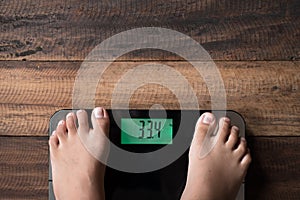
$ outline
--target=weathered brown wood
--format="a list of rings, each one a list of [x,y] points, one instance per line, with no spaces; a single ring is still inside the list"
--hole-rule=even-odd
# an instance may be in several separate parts
[[[224,1],[213,0],[209,1],[181,0],[164,1],[158,0],[92,1],[81,1],[77,0],[63,1],[58,0],[50,1],[43,0],[36,3],[30,0],[24,1],[2,1],[0,5],[0,60],[83,60],[92,49],[106,39],[125,30],[142,27],[163,27],[179,31],[191,37],[201,44],[210,54],[214,60],[300,60],[300,14],[299,10],[300,4],[299,0],[259,1],[228,0]],[[138,51],[125,55],[120,59],[127,60],[143,60],[153,59],[175,60],[179,59],[172,54],[149,50]]]
[[[81,62],[93,48],[104,40],[123,31],[141,27],[162,27],[176,30],[193,38],[203,46],[217,63],[225,85],[227,97],[227,109],[235,110],[244,115],[247,125],[248,143],[251,149],[253,160],[246,181],[246,199],[299,199],[300,155],[298,150],[300,141],[300,62],[294,60],[300,60],[300,0],[258,1],[229,0],[219,1],[173,0],[169,1],[153,0],[98,1],[94,0],[45,1],[20,0],[18,1],[1,1],[0,8],[0,199],[48,199],[48,151],[47,138],[49,119],[54,112],[60,109],[72,108],[72,94],[74,82]],[[136,50],[124,55],[105,72],[98,86],[95,99],[96,104],[110,108],[113,90],[122,75],[134,67],[148,62],[127,62],[130,61],[158,61],[182,73],[196,92],[201,109],[211,109],[211,100],[207,87],[203,80],[191,66],[174,54],[158,50]],[[159,85],[149,84],[136,90],[130,100],[130,108],[148,108],[153,104],[161,104],[168,109],[179,109],[180,105],[171,91]],[[121,97],[118,102],[120,107],[124,107],[126,100]],[[193,108],[191,103],[187,97],[186,107]],[[89,97],[82,96],[79,101],[86,102]],[[43,137],[9,137],[11,136],[45,136]],[[184,95],[186,91],[177,89],[179,94]],[[30,60],[33,62],[23,62],[15,60]],[[224,60],[237,61],[243,62],[225,62]],[[125,88],[130,83],[124,83]],[[149,71],[145,71],[145,78]],[[268,60],[267,62],[255,60]]]
[[[275,199],[285,199],[289,200],[298,199],[300,193],[299,182],[300,172],[297,167],[300,165],[300,154],[298,150],[300,143],[300,137],[248,137],[248,144],[250,147],[253,160],[246,179],[246,199]],[[2,137],[0,139],[0,175],[0,199],[46,199],[48,194],[48,148],[47,137]]]
[[[299,62],[260,62],[216,62],[224,82],[227,98],[227,109],[234,110],[242,114],[245,118],[249,135],[260,136],[300,136],[300,91],[300,73]],[[0,71],[0,135],[31,136],[47,136],[49,118],[56,110],[72,108],[72,95],[75,78],[81,62],[32,62],[2,61]],[[167,88],[154,84],[149,84],[141,87],[133,93],[130,102],[130,108],[148,108],[154,104],[161,104],[167,109],[180,109],[180,105],[175,95]],[[116,62],[104,73],[97,88],[95,105],[100,105],[111,109],[112,94],[117,83],[124,73],[137,66],[146,63],[140,62]],[[211,109],[211,102],[210,95],[204,81],[191,65],[184,62],[164,62],[162,63],[181,73],[187,79],[197,95],[200,109]],[[121,96],[118,100],[119,107],[124,107],[127,101]],[[195,109],[188,98],[185,103],[187,108]],[[179,88],[175,92],[184,96],[186,91]],[[84,102],[88,101],[90,97],[80,96],[80,101]],[[146,79],[149,72],[145,71],[144,75]],[[86,86],[90,86],[88,81]]]
[[[249,169],[246,181],[246,191],[248,199],[299,199],[300,193],[299,181],[300,173],[299,169],[300,163],[300,154],[299,150],[300,137],[249,137],[247,142],[251,151],[253,162]]]
[[[47,137],[0,137],[0,199],[46,199],[48,194],[48,154]]]

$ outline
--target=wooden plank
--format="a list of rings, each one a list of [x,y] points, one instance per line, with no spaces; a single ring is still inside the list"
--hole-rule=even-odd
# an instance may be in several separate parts
[[[47,137],[0,137],[0,185],[0,199],[46,199],[48,194],[48,154]]]
[[[275,199],[285,199],[296,200],[300,195],[300,190],[298,181],[300,177],[300,171],[297,169],[300,164],[300,154],[298,150],[300,143],[300,137],[248,137],[248,144],[250,147],[253,160],[246,179],[246,199]],[[48,194],[48,156],[47,137],[2,137],[0,139],[0,189],[1,199],[46,199]]]
[[[299,90],[300,82],[300,62],[260,62],[216,62],[224,82],[227,97],[227,109],[234,110],[242,114],[246,121],[248,135],[259,136],[300,136],[300,94]],[[54,112],[60,109],[72,109],[72,95],[75,78],[81,62],[33,62],[3,61],[0,69],[0,135],[29,136],[47,136],[49,119]],[[169,89],[156,84],[149,84],[137,89],[133,94],[130,100],[130,108],[149,108],[154,104],[161,104],[167,109],[181,109],[177,98]],[[97,87],[95,98],[95,105],[111,108],[112,95],[118,80],[129,70],[145,62],[114,62],[103,75]],[[205,82],[190,64],[183,62],[161,62],[164,64],[181,73],[188,80],[190,85],[197,95],[200,109],[211,110],[211,99]],[[118,102],[120,108],[125,107],[127,100],[120,95]],[[186,108],[195,109],[188,96],[185,102]],[[179,95],[186,95],[186,90],[179,87],[174,91]],[[80,96],[79,101],[86,102],[92,97]],[[129,82],[125,82],[123,86],[127,89]],[[145,71],[143,77],[147,77],[149,71]],[[124,91],[121,95],[129,92]],[[91,86],[88,81],[86,85]]]
[[[249,137],[247,142],[251,151],[253,162],[249,169],[246,181],[246,191],[248,199],[299,199],[300,193],[299,183],[300,175],[299,167],[300,163],[300,153],[298,150],[300,141],[300,137]]]
[[[202,45],[215,60],[300,60],[300,15],[299,8],[300,4],[299,0],[257,1],[230,0],[218,1],[173,0],[169,1],[151,0],[100,1],[74,0],[64,1],[56,0],[50,1],[42,0],[37,4],[29,0],[12,2],[3,0],[0,5],[0,60],[83,60],[93,48],[104,40],[116,34],[126,30],[142,27],[162,27],[172,29],[183,33],[191,37]],[[166,52],[150,50],[139,50],[122,56],[121,60],[179,60],[178,56]]]

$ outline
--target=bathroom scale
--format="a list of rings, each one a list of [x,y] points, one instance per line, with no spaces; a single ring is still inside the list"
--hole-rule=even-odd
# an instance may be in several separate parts
[[[132,153],[137,153],[142,156],[147,161],[154,159],[152,152],[162,152],[166,149],[171,149],[184,140],[187,145],[191,142],[193,135],[196,122],[202,113],[207,112],[206,110],[119,110],[115,109],[113,110],[107,110],[110,118],[110,131],[109,138],[110,142],[120,149]],[[106,167],[105,178],[105,192],[106,200],[122,200],[126,199],[135,200],[151,200],[155,199],[164,200],[179,200],[183,191],[185,186],[188,166],[188,145],[175,159],[164,165],[151,169],[151,162],[147,164],[148,169],[144,171],[139,168],[140,170],[134,171],[119,169],[109,166]],[[239,127],[240,132],[240,136],[245,137],[245,122],[241,115],[234,111],[213,111],[217,121],[226,114],[231,120],[231,124]],[[69,112],[76,112],[76,110],[60,110],[51,117],[50,121],[49,136],[55,130],[57,125],[60,120],[64,119]],[[49,200],[55,200],[52,185],[52,176],[50,158],[49,159]],[[242,183],[236,200],[244,200],[244,192],[245,182]],[[130,158],[127,159],[125,155],[119,160],[124,160],[124,164],[132,164]],[[113,158],[111,151],[108,160],[108,164]],[[137,167],[147,165],[143,162],[135,166]],[[86,110],[91,117],[92,110]],[[174,156],[170,154],[167,158]]]

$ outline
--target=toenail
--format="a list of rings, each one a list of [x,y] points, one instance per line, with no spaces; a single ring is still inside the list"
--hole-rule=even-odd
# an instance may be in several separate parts
[[[82,113],[84,111],[82,110],[78,110],[77,113]]]
[[[58,125],[63,125],[64,123],[64,121],[62,120],[60,121],[59,121]]]
[[[53,130],[52,135],[55,135],[56,133],[56,131],[54,131]]]
[[[94,113],[95,117],[98,118],[103,118],[104,117],[103,113],[103,109],[101,108],[95,108]]]
[[[228,123],[230,122],[230,119],[228,117],[224,117],[224,121]]]
[[[239,131],[239,128],[235,126],[231,127],[236,131]]]
[[[245,142],[246,143],[247,143],[245,138],[243,137],[241,137],[241,141]]]
[[[67,118],[74,116],[73,115],[73,113],[68,113],[66,117]]]
[[[207,124],[211,124],[213,122],[214,118],[209,115],[204,114],[203,118],[202,119],[202,123]]]

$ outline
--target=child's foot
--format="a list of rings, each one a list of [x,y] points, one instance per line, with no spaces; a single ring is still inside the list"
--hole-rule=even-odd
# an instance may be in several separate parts
[[[50,155],[52,167],[53,189],[57,200],[82,199],[104,199],[104,181],[105,165],[98,161],[95,157],[90,154],[82,143],[83,139],[87,141],[94,141],[97,143],[93,143],[94,150],[98,148],[98,154],[105,158],[108,155],[109,147],[105,139],[109,132],[109,118],[107,112],[102,108],[95,108],[91,117],[92,121],[93,129],[89,129],[88,116],[84,110],[77,111],[77,116],[73,113],[69,113],[65,120],[60,121],[56,129],[53,133],[49,140],[50,150]],[[76,117],[78,120],[78,129],[76,125]]]
[[[217,200],[221,199],[228,200],[234,200],[246,174],[249,165],[251,161],[251,157],[244,138],[239,138],[239,130],[236,126],[231,127],[229,118],[222,118],[219,123],[219,128],[218,132],[219,136],[218,140],[214,147],[208,155],[200,159],[200,155],[201,147],[209,126],[213,126],[217,123],[214,116],[210,113],[204,113],[198,121],[196,126],[193,140],[190,148],[188,173],[186,186],[181,199],[184,200]]]

